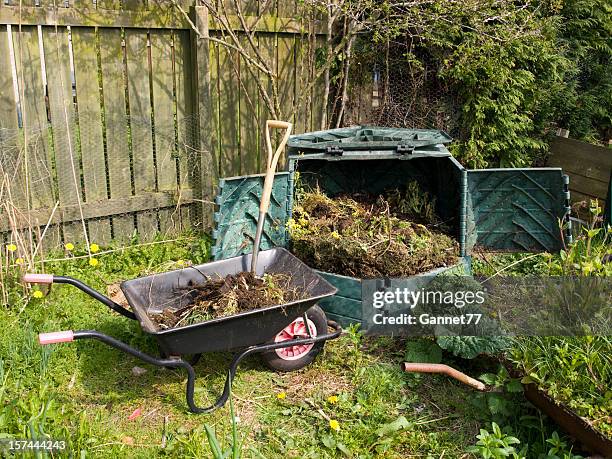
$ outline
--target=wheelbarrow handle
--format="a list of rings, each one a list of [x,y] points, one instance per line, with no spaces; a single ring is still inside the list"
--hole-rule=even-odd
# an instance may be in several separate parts
[[[52,284],[54,280],[54,276],[52,274],[36,273],[26,273],[22,278],[23,283],[40,284]]]
[[[106,305],[118,313],[132,320],[137,320],[135,314],[84,283],[71,277],[63,276],[57,276],[50,274],[40,274],[28,273],[23,276],[22,281],[26,283],[47,284],[60,283],[72,285],[90,296]]]
[[[74,333],[71,329],[66,331],[62,331],[45,333],[41,333],[38,337],[40,345],[46,345],[59,343],[66,342],[72,342],[74,339]]]
[[[341,334],[342,329],[336,322],[328,321],[328,326],[332,328],[333,332],[315,337],[301,338],[275,343],[251,346],[236,354],[230,364],[222,393],[211,406],[204,408],[198,407],[194,402],[195,382],[195,371],[192,365],[179,357],[160,359],[140,351],[112,337],[93,330],[65,331],[39,334],[39,341],[41,345],[72,341],[76,339],[95,339],[142,360],[147,363],[161,367],[178,368],[184,368],[187,372],[186,399],[190,410],[195,413],[208,413],[223,406],[229,398],[233,381],[240,361],[251,354],[271,351],[277,349],[298,345],[314,343],[336,338]]]

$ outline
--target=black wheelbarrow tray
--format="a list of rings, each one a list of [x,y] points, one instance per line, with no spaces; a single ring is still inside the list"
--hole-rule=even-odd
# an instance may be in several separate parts
[[[260,252],[256,268],[257,274],[270,273],[283,273],[291,275],[291,287],[303,292],[305,298],[284,304],[244,312],[231,316],[218,318],[194,324],[161,330],[150,318],[150,314],[184,307],[193,300],[190,287],[202,285],[209,280],[250,270],[251,254],[159,274],[152,275],[123,282],[121,286],[132,312],[76,279],[48,274],[28,274],[24,276],[24,282],[45,284],[58,283],[71,284],[128,318],[138,320],[144,332],[156,338],[162,357],[158,358],[142,352],[114,338],[94,330],[66,331],[39,334],[39,342],[43,345],[89,338],[96,339],[151,364],[163,367],[184,368],[187,372],[186,400],[191,411],[197,413],[209,412],[224,405],[229,396],[233,379],[239,362],[248,355],[260,353],[272,368],[288,371],[307,365],[321,349],[324,341],[338,337],[343,329],[333,321],[327,321],[322,310],[315,305],[317,301],[335,294],[337,289],[282,247]],[[195,362],[202,352],[236,351],[230,364],[223,391],[214,404],[206,408],[197,407],[194,401]],[[189,361],[181,357],[190,355],[196,358]],[[330,326],[334,332],[328,332]]]

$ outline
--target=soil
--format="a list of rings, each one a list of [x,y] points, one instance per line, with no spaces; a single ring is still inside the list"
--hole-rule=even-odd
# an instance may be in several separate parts
[[[173,310],[169,309],[159,314],[153,314],[149,317],[162,329],[165,329],[194,324],[220,317],[228,316],[251,310],[287,303],[304,298],[304,292],[291,286],[291,277],[285,274],[277,273],[267,273],[262,277],[257,277],[250,272],[242,272],[222,279],[210,279],[201,286],[189,287],[189,294],[193,296],[193,301],[187,306],[181,309]],[[184,289],[180,292],[184,294]]]
[[[405,277],[456,264],[458,260],[459,248],[458,243],[446,233],[448,229],[435,213],[435,202],[425,193],[421,192],[415,182],[410,182],[405,190],[394,190],[384,195],[374,196],[365,194],[336,196],[332,199],[319,190],[307,191],[301,190],[297,196],[293,216],[288,226],[293,244],[293,252],[309,266],[328,272],[360,278],[393,277]]]

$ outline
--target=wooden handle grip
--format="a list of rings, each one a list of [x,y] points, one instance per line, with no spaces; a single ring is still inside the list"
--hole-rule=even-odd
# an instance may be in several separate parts
[[[276,169],[278,161],[290,137],[292,129],[292,124],[288,122],[277,120],[266,120],[266,144],[268,152],[267,168],[260,205],[260,213],[265,213],[268,211],[271,193]],[[281,129],[285,129],[286,131],[282,139],[275,152],[273,152],[270,137],[270,129],[274,128]]]
[[[271,129],[291,129],[292,125],[291,123],[285,121],[277,120],[267,120],[266,123],[267,127]]]

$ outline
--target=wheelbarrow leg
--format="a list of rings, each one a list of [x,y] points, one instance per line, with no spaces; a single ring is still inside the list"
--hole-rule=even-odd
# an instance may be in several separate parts
[[[229,399],[232,383],[241,360],[252,354],[269,351],[285,347],[314,343],[336,338],[341,334],[342,330],[340,326],[331,320],[327,324],[335,330],[331,333],[307,338],[302,338],[275,343],[252,346],[235,355],[230,364],[223,391],[213,405],[203,408],[196,406],[194,399],[195,381],[196,375],[192,365],[179,357],[165,358],[157,358],[136,349],[116,339],[102,333],[92,330],[66,331],[39,334],[39,342],[43,345],[72,341],[76,339],[95,339],[142,360],[147,363],[161,367],[184,368],[187,373],[186,400],[190,410],[195,413],[208,413],[223,406]]]

